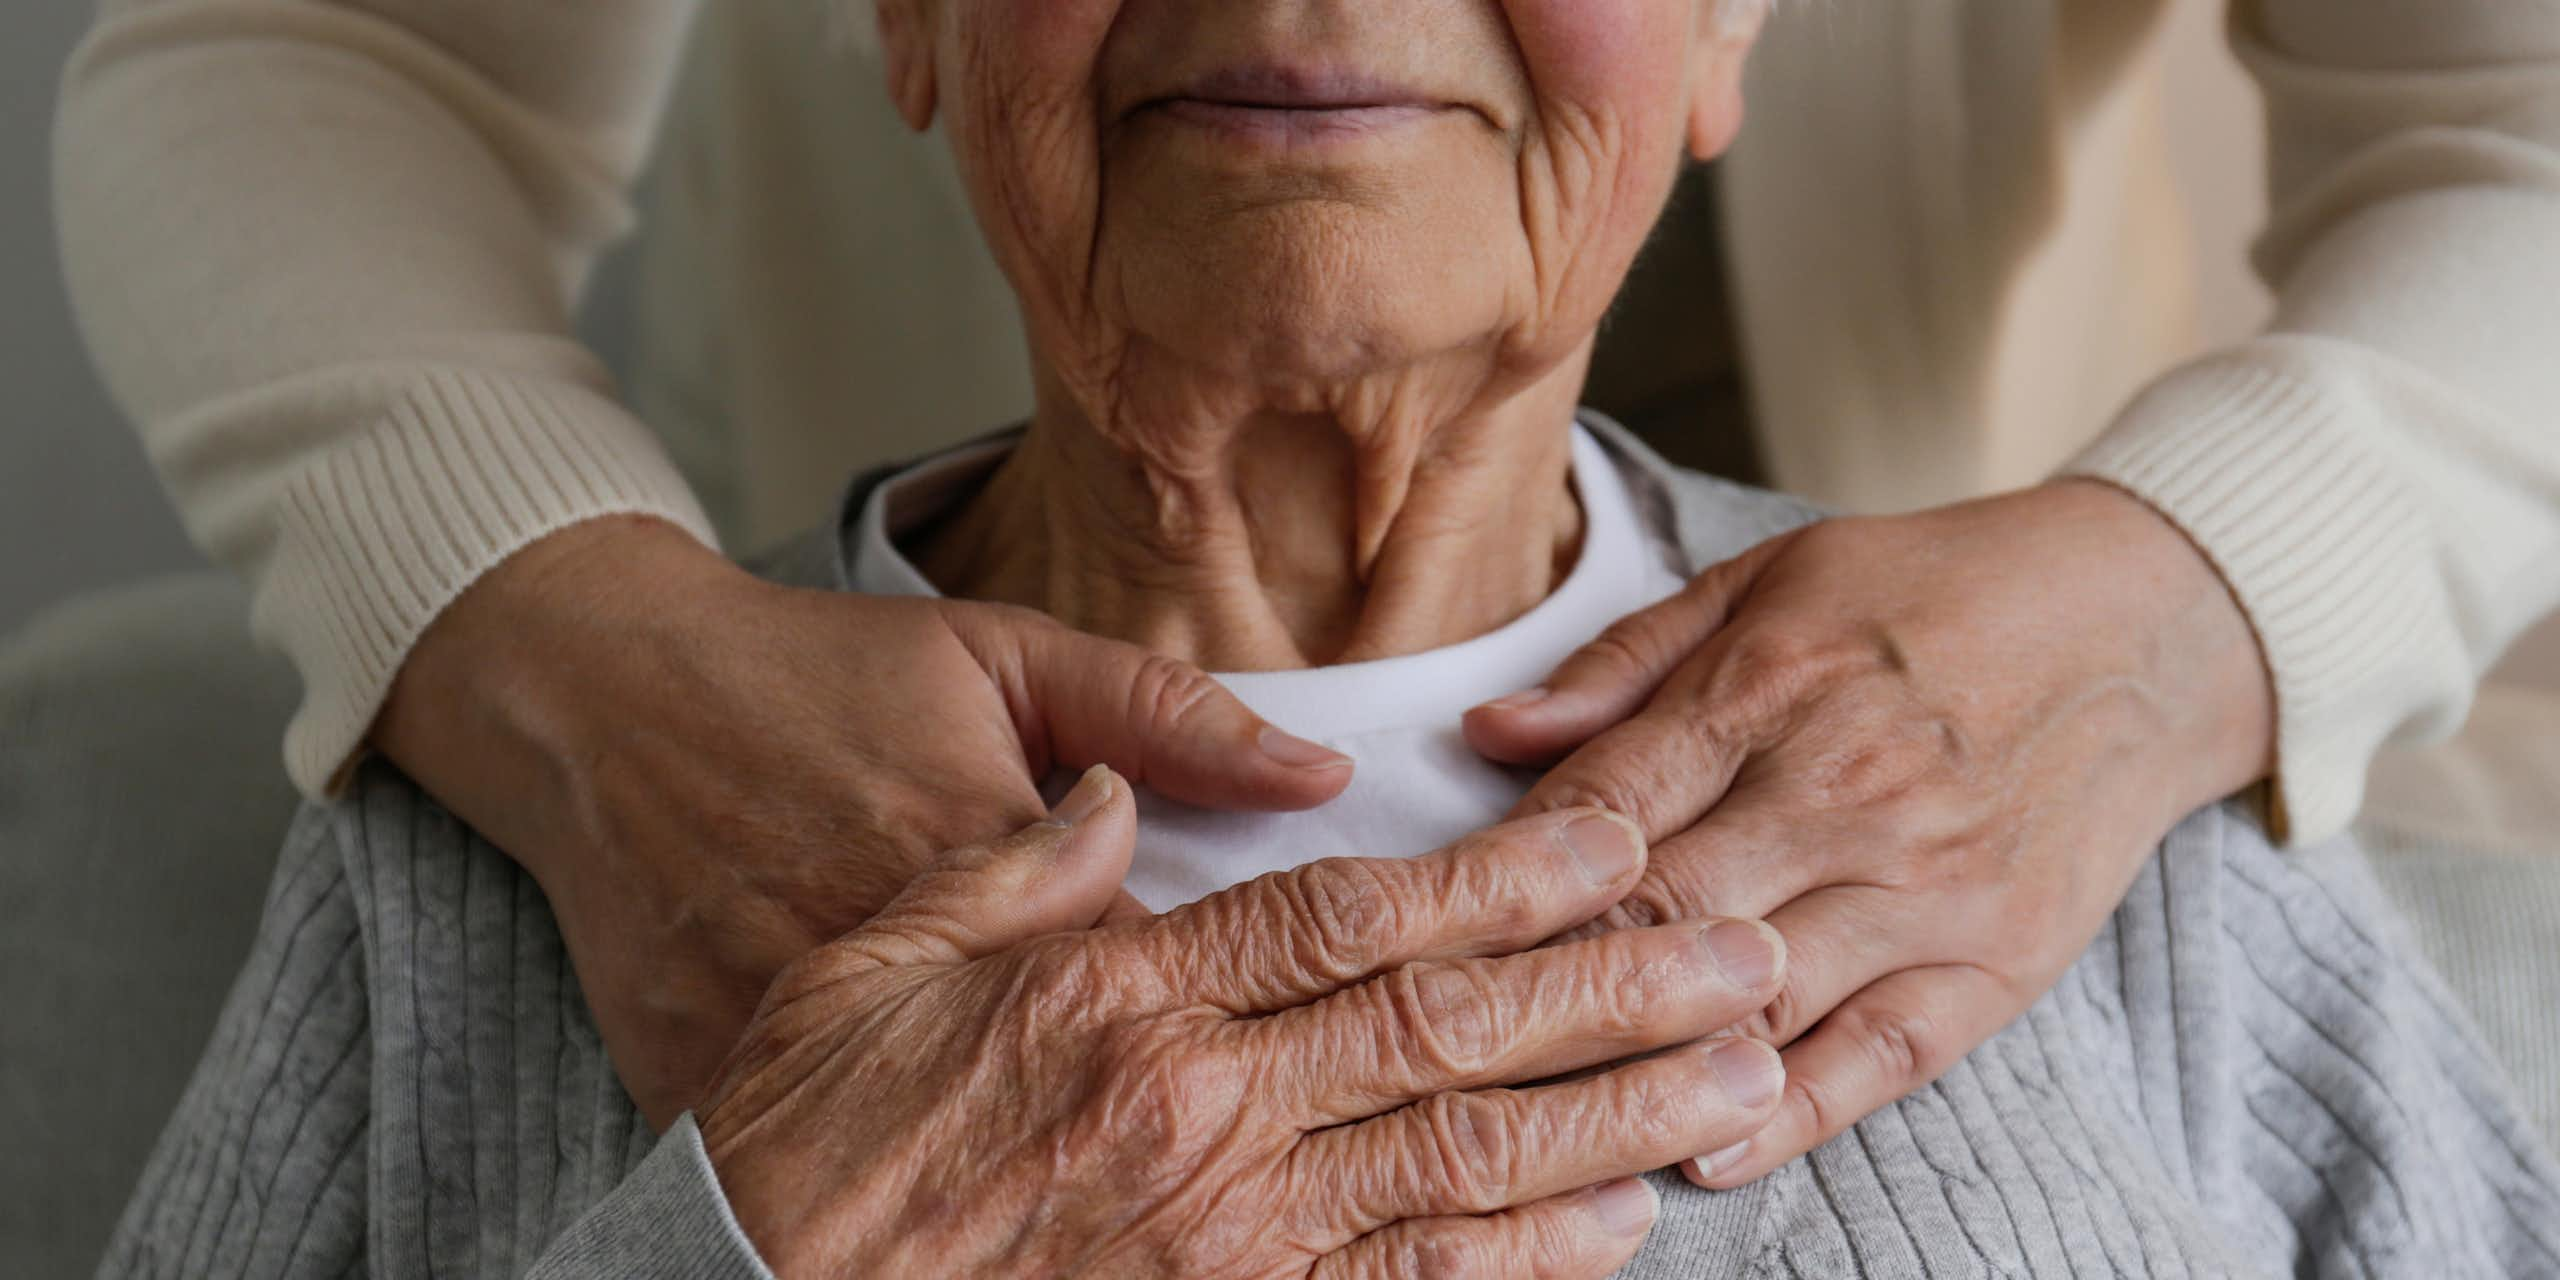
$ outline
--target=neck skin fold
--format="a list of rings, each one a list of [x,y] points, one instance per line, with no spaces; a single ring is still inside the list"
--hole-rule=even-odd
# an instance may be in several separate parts
[[[978,494],[907,548],[922,570],[946,595],[1034,607],[1073,627],[1221,671],[1281,670],[1380,659],[1461,642],[1502,626],[1543,600],[1570,571],[1581,542],[1582,514],[1570,490],[1570,423],[1589,357],[1588,344],[1571,358],[1516,386],[1493,388],[1484,377],[1416,372],[1343,390],[1224,386],[1202,378],[1170,380],[1153,394],[1079,395],[1046,375],[1027,435]]]

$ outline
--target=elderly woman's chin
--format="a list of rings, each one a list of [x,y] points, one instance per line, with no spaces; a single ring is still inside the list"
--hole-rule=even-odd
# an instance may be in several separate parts
[[[1185,364],[1224,376],[1275,384],[1333,384],[1401,370],[1481,360],[1534,314],[1531,253],[1518,216],[1517,182],[1508,168],[1443,158],[1397,170],[1310,165],[1146,175],[1136,182],[1112,182],[1098,246],[1104,297],[1116,300],[1132,333]]]
[[[1157,257],[1134,264],[1125,289],[1129,327],[1148,349],[1190,373],[1270,388],[1307,387],[1312,393],[1383,376],[1490,363],[1506,325],[1500,288],[1414,289],[1394,271],[1353,269],[1340,259],[1309,261],[1303,242],[1275,237],[1267,249],[1205,264]]]

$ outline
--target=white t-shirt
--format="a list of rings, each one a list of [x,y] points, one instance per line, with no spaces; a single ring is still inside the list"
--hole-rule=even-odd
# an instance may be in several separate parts
[[[1667,597],[1683,584],[1668,537],[1643,526],[1620,471],[1596,439],[1578,425],[1573,428],[1572,479],[1585,517],[1583,545],[1572,570],[1552,594],[1522,616],[1491,632],[1455,645],[1388,659],[1304,670],[1218,674],[1216,678],[1269,722],[1352,756],[1355,780],[1343,794],[1321,808],[1292,814],[1239,814],[1201,810],[1140,792],[1140,832],[1128,888],[1149,908],[1162,910],[1272,871],[1331,856],[1414,856],[1497,820],[1523,795],[1534,775],[1485,761],[1462,740],[1460,717],[1474,705],[1533,686],[1610,621]],[[892,537],[941,511],[977,482],[1011,445],[995,442],[929,460],[877,486],[847,535],[847,560],[854,589],[876,595],[937,595],[936,589],[896,547]]]

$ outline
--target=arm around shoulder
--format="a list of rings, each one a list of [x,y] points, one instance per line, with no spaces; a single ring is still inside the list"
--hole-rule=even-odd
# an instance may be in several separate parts
[[[2302,843],[2336,833],[2356,814],[2370,757],[2388,740],[2448,733],[2461,722],[2477,680],[2507,643],[2560,602],[2560,312],[2560,37],[2534,8],[2473,0],[2447,7],[2239,0],[2232,38],[2269,99],[2273,217],[2256,255],[2280,302],[2269,333],[2179,368],[2151,386],[2070,469],[2132,490],[2177,524],[2215,561],[2256,629],[2277,693],[2276,815],[2281,836]]]
[[[280,4],[108,1],[66,74],[56,138],[57,215],[71,296],[94,354],[198,544],[253,585],[259,634],[292,656],[307,690],[287,743],[290,771],[308,793],[323,790],[352,756],[409,648],[442,607],[511,552],[571,523],[610,513],[654,514],[711,541],[707,519],[649,431],[616,402],[603,366],[570,335],[575,294],[597,254],[630,223],[626,194],[644,158],[689,21],[693,0],[624,0],[529,10],[501,0]]]

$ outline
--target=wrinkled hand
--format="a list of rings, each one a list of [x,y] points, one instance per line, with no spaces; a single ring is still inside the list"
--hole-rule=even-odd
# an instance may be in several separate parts
[[[1746,1037],[1688,1043],[1757,1010],[1778,984],[1784,953],[1766,926],[1728,921],[1620,931],[1562,947],[1511,953],[1590,918],[1637,882],[1645,850],[1626,820],[1582,809],[1497,828],[1420,859],[1320,862],[1260,879],[1160,917],[1088,930],[1115,895],[1131,856],[1136,814],[1126,784],[1097,768],[1059,805],[1058,819],[964,852],[921,878],[867,926],[791,965],[769,993],[701,1115],[702,1137],[738,1220],[779,1275],[1219,1275],[1601,1277],[1635,1253],[1656,1209],[1649,1189],[1623,1178],[1757,1129],[1779,1093],[1777,1054]],[[1562,1084],[1500,1089],[1671,1045],[1684,1046]]]
[[[1054,766],[1106,762],[1166,795],[1213,807],[1300,808],[1331,798],[1351,775],[1343,757],[1273,732],[1198,670],[1127,646],[1079,635],[1026,610],[927,600],[887,600],[782,588],[751,577],[663,522],[605,518],[537,541],[486,575],[439,617],[406,661],[372,739],[437,799],[529,869],[548,896],[613,1063],[646,1116],[661,1126],[692,1104],[782,966],[867,919],[945,850],[1013,830],[1045,812],[1037,784]]]
[[[1784,535],[1701,575],[1679,596],[1619,623],[1561,667],[1544,688],[1471,712],[1467,734],[1482,753],[1508,762],[1543,763],[1570,751],[1518,811],[1596,803],[1635,817],[1656,843],[1648,879],[1600,923],[1640,926],[1716,914],[1768,919],[1789,943],[1789,981],[1756,1030],[1787,1050],[1788,1096],[1767,1130],[1687,1166],[1692,1178],[1717,1187],[1750,1181],[1932,1080],[2039,998],[2089,943],[2165,832],[2189,811],[2251,785],[2270,769],[2274,697],[2249,626],[2213,569],[2173,526],[2131,496],[2093,481],[2071,481],[1904,518],[1836,520]]]

